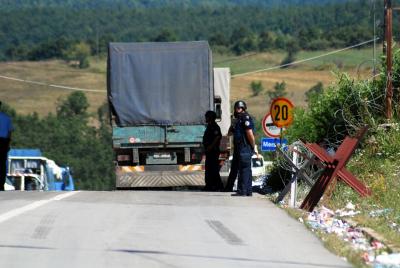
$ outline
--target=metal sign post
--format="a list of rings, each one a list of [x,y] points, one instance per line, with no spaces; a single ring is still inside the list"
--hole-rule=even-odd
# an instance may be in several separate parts
[[[301,141],[298,141],[287,147],[287,150],[281,150],[279,146],[277,149],[277,152],[280,157],[282,157],[282,161],[287,164],[284,168],[293,173],[290,181],[280,193],[275,202],[279,202],[283,200],[286,195],[291,189],[292,184],[296,181],[300,179],[304,180],[311,188],[315,182],[320,176],[325,169],[325,165],[318,160],[316,158]],[[293,162],[295,158],[296,162]],[[296,153],[296,157],[294,156]]]
[[[293,208],[297,207],[296,206],[297,192],[297,180],[292,178],[291,189],[290,201],[289,206]],[[293,162],[296,167],[298,167],[298,159],[297,148],[295,145],[294,149],[293,158]],[[295,176],[295,170],[293,167],[293,172],[292,177]]]

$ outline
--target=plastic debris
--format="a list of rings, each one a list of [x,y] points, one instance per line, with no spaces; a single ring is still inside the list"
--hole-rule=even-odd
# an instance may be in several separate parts
[[[382,254],[376,257],[373,263],[373,267],[376,268],[399,268],[400,266],[400,253],[395,253],[393,254]]]
[[[346,206],[344,207],[349,210],[354,210],[355,209],[355,205],[353,204],[351,203],[353,202],[348,202]]]
[[[351,217],[356,215],[362,212],[358,211],[355,211],[356,206],[350,202],[349,201],[345,207],[346,208],[336,210],[335,213],[337,216],[342,217]]]
[[[389,222],[389,227],[394,230],[398,232],[400,232],[400,228],[399,224],[398,224],[394,222]]]
[[[374,268],[391,268],[393,267],[400,268],[400,254],[389,254],[385,252],[386,248],[385,244],[376,240],[372,240],[364,233],[362,229],[351,226],[345,219],[341,218],[345,216],[348,217],[360,213],[359,211],[354,211],[356,206],[349,202],[344,209],[333,211],[323,206],[317,210],[311,211],[305,220],[312,230],[312,231],[319,230],[326,233],[333,233],[343,240],[348,242],[353,249],[362,251],[363,253],[362,257],[366,264],[374,265]],[[375,215],[383,215],[386,213],[390,212],[390,210],[375,211]],[[395,223],[393,227],[398,227]]]
[[[369,213],[369,216],[372,217],[379,217],[384,216],[388,214],[394,210],[390,208],[386,208],[384,209],[374,210]]]

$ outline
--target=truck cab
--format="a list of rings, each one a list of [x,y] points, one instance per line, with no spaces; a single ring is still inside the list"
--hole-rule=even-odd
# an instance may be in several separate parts
[[[43,156],[40,150],[36,149],[11,149],[8,155],[7,164],[7,177],[5,189],[10,190],[28,191],[30,190],[51,191],[74,190],[74,182],[69,167],[59,167],[54,161]]]

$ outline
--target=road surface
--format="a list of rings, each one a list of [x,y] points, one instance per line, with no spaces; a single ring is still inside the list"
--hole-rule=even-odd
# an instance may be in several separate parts
[[[219,193],[171,191],[69,192],[16,192],[0,192],[0,267],[28,267],[32,268],[47,267],[67,268],[78,267],[137,267],[141,268],[152,267],[228,267],[352,267],[348,263],[327,251],[318,239],[299,222],[291,218],[282,210],[260,196],[246,197],[233,197],[228,193]]]

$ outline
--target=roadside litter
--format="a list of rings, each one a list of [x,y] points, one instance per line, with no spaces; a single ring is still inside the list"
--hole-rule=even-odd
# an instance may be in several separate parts
[[[318,230],[330,234],[335,234],[344,241],[348,242],[353,249],[363,252],[362,258],[367,264],[371,265],[375,268],[400,268],[400,253],[394,253],[390,254],[386,245],[382,242],[368,236],[361,228],[355,227],[342,217],[353,217],[361,212],[355,210],[355,206],[350,202],[342,209],[334,211],[323,206],[318,209],[311,211],[304,220],[309,227],[314,231]],[[373,211],[369,214],[372,217],[380,216],[386,213],[390,212],[390,210],[386,209],[385,210]],[[303,222],[303,218],[299,218],[299,222]]]
[[[400,253],[396,253],[392,254],[383,254],[376,257],[374,261],[374,268],[396,268],[400,267]]]

